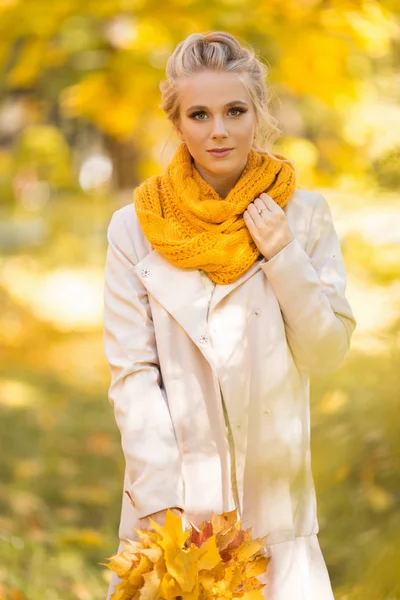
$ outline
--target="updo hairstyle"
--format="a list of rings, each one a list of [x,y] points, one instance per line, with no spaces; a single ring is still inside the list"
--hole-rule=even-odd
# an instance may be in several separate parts
[[[272,152],[273,144],[282,133],[278,126],[278,122],[271,114],[268,109],[270,97],[267,81],[268,70],[266,66],[257,58],[253,49],[244,46],[231,34],[220,31],[203,34],[195,32],[179,43],[168,60],[166,67],[166,79],[159,84],[162,97],[161,107],[174,126],[179,125],[179,98],[177,82],[182,77],[187,77],[206,70],[233,72],[238,73],[241,81],[248,91],[256,116],[256,134],[253,143],[253,149],[276,157]]]

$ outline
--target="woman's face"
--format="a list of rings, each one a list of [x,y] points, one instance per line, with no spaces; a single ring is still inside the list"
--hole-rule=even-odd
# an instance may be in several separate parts
[[[208,174],[211,178],[239,177],[246,164],[249,152],[252,146],[256,129],[256,122],[255,113],[248,93],[245,87],[241,82],[237,73],[207,70],[179,80],[178,89],[180,104],[180,122],[175,128],[180,139],[185,142],[198,170],[203,177]],[[209,151],[215,148],[229,148],[233,149],[225,156],[214,156]]]

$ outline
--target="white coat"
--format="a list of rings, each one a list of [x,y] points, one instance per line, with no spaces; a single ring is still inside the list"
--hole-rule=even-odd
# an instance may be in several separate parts
[[[144,237],[132,203],[114,212],[109,225],[104,294],[104,343],[112,377],[109,392],[121,438],[126,464],[124,486],[135,502],[134,508],[124,492],[119,532],[120,539],[131,537],[140,517],[175,505],[185,510],[184,522],[200,523],[212,514],[237,509],[245,527],[252,527],[253,536],[265,536],[269,545],[292,541],[318,533],[316,502],[310,460],[310,428],[309,395],[310,376],[325,376],[340,367],[348,352],[356,321],[345,295],[346,275],[339,242],[329,206],[321,194],[297,189],[284,208],[294,239],[270,260],[259,260],[233,284],[216,285],[209,305],[199,270],[176,268],[154,249]],[[234,443],[229,445],[229,429]],[[225,406],[229,423],[223,416]]]

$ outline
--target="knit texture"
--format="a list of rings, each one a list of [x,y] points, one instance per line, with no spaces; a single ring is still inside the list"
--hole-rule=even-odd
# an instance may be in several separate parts
[[[143,232],[153,247],[175,266],[182,268],[201,269],[217,284],[228,284],[234,282],[258,259],[260,253],[251,237],[243,218],[243,214],[248,205],[264,192],[271,196],[280,207],[285,206],[295,189],[295,172],[293,164],[281,162],[261,152],[250,150],[246,165],[238,181],[224,199],[204,180],[196,169],[186,145],[182,142],[178,147],[164,174],[151,176],[134,190],[134,206]],[[279,158],[285,157],[276,153]]]

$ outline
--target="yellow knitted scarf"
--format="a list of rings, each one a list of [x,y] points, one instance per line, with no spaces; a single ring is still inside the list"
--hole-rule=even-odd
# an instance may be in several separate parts
[[[236,281],[258,259],[260,253],[251,237],[243,218],[243,213],[249,204],[264,191],[269,194],[281,208],[287,203],[295,189],[295,171],[292,163],[281,162],[255,150],[250,150],[247,163],[238,181],[224,199],[203,179],[195,168],[192,158],[185,144],[181,142],[164,174],[150,177],[134,190],[134,205],[143,232],[153,247],[175,266],[182,268],[201,269],[217,284],[226,284]],[[276,154],[280,159],[285,157]]]

